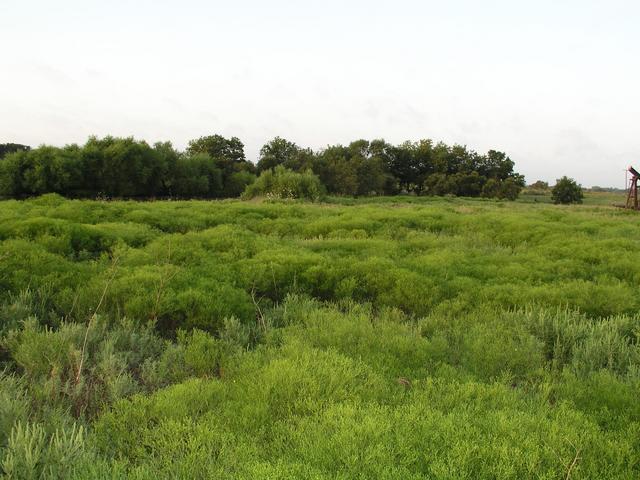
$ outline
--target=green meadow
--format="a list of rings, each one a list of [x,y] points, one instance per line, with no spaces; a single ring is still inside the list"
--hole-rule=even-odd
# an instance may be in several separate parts
[[[640,479],[640,243],[639,214],[610,206],[625,201],[622,194],[590,193],[583,205],[553,206],[548,197],[525,194],[517,202],[446,197],[329,198],[324,202],[241,200],[151,202],[71,200],[52,194],[26,200],[0,201],[0,471],[8,478],[35,478],[408,479]]]

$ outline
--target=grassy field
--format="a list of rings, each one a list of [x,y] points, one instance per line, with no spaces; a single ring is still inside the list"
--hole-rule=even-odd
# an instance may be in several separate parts
[[[0,462],[7,478],[446,478],[635,479],[640,477],[640,264],[634,260],[640,246],[639,215],[609,205],[625,201],[621,195],[587,194],[584,206],[554,206],[544,197],[524,197],[516,202],[427,197],[331,198],[325,203],[238,201],[132,202],[69,201],[52,194],[31,200],[0,202],[0,361]]]
[[[606,192],[594,192],[586,191],[583,203],[586,205],[600,205],[605,206],[624,205],[626,202],[626,193]],[[552,203],[551,194],[543,195],[535,195],[527,194],[526,189],[519,197],[517,201],[523,203]]]

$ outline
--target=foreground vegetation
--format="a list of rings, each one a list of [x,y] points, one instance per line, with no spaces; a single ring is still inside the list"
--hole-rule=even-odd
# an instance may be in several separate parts
[[[640,298],[637,294],[640,266],[632,259],[639,246],[640,226],[635,213],[607,206],[611,197],[586,196],[584,206],[556,206],[524,198],[521,203],[426,197],[359,199],[332,198],[321,204],[275,201],[109,202],[70,200],[50,195],[25,201],[7,201],[0,203],[0,358],[5,366],[0,378],[0,457],[3,473],[11,478],[634,478],[640,476]]]

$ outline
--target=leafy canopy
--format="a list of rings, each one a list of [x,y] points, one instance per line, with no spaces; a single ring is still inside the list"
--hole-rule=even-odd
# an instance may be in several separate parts
[[[582,203],[584,195],[581,186],[574,180],[565,176],[557,180],[555,185],[552,190],[552,199],[555,204],[563,204]]]

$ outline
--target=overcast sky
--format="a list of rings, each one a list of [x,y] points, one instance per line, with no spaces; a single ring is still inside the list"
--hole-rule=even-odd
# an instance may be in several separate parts
[[[424,138],[462,144],[481,152],[492,148],[506,151],[529,182],[571,175],[584,185],[624,186],[624,167],[640,163],[640,2],[618,0],[454,1],[323,1],[85,0],[0,0],[0,143],[50,144],[83,143],[90,134],[132,136],[152,142],[166,139],[183,149],[189,139],[213,133],[239,137],[245,144],[248,159],[255,161],[260,147],[276,134],[313,149],[361,138],[383,138],[393,143]]]

